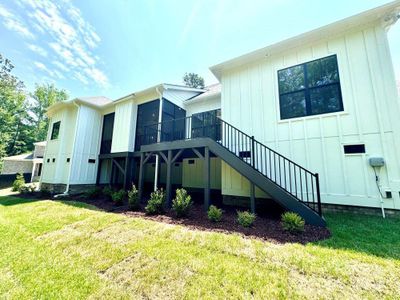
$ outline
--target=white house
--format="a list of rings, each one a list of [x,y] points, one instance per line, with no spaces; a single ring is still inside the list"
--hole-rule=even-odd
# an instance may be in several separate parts
[[[270,199],[288,209],[296,211],[312,224],[323,225],[320,208],[329,204],[354,207],[400,210],[400,106],[386,32],[400,18],[400,0],[390,3],[219,64],[210,68],[221,83],[201,90],[167,84],[161,84],[113,101],[105,98],[83,98],[57,104],[50,108],[48,113],[52,121],[49,132],[41,185],[58,193],[83,191],[88,185],[103,184],[117,185],[128,188],[132,181],[138,185],[142,195],[147,187],[165,186],[170,201],[173,186],[204,190],[205,206],[210,204],[210,190],[221,194],[225,203],[250,205],[252,209]]]

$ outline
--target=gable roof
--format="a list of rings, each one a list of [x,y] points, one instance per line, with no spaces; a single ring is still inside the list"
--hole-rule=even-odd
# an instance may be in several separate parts
[[[388,28],[396,22],[400,17],[400,0],[396,0],[384,5],[341,20],[319,28],[296,36],[254,51],[210,67],[211,72],[216,76],[218,80],[221,80],[221,73],[225,70],[237,67],[241,65],[253,62],[287,50],[292,49],[311,42],[323,40],[334,35],[337,35],[355,28],[359,28],[375,22],[381,21],[384,27]]]
[[[188,91],[202,93],[203,93],[207,90],[203,89],[193,88],[187,86],[181,85],[171,84],[165,83],[161,83],[145,89],[127,95],[117,99],[112,102],[116,103],[114,102],[120,102],[128,99],[137,97],[153,92],[158,89],[161,94],[164,90],[173,89],[173,90]]]
[[[206,100],[217,97],[220,97],[221,93],[221,85],[220,83],[216,83],[205,87],[204,89],[206,90],[205,92],[199,95],[189,99],[184,102],[185,104],[189,104],[194,102]]]

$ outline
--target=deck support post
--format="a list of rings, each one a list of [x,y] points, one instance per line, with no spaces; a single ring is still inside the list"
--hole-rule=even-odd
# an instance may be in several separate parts
[[[125,173],[124,180],[124,188],[125,190],[129,188],[132,183],[132,158],[127,155],[126,157],[124,173]]]
[[[254,213],[255,213],[255,187],[254,183],[250,182],[250,202],[251,206],[250,204],[251,212]]]
[[[204,152],[204,209],[207,211],[209,207],[210,203],[210,161],[209,148],[207,147],[205,147]]]
[[[98,159],[97,171],[96,180],[96,186],[99,185],[100,181],[101,169],[102,164],[102,160],[100,159]]]
[[[167,158],[166,162],[167,166],[166,183],[166,199],[167,207],[170,207],[171,205],[171,187],[172,179],[171,181],[172,165],[172,150],[168,150]]]
[[[114,172],[115,174],[113,159],[111,159],[111,173],[110,178],[109,185],[111,188],[114,184]]]
[[[141,152],[140,157],[139,175],[138,188],[138,193],[139,201],[141,201],[143,196],[143,192],[144,174],[144,154],[145,153]]]

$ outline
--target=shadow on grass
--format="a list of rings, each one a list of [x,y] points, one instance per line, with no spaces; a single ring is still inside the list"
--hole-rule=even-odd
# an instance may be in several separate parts
[[[0,206],[10,206],[23,204],[41,201],[45,200],[47,200],[43,198],[43,199],[35,197],[22,197],[19,195],[11,195],[9,196],[0,196]]]
[[[323,241],[314,242],[313,244],[327,248],[347,250],[372,255],[379,257],[400,260],[400,217],[396,216],[390,216],[385,219],[378,216],[364,215],[348,213],[327,213],[326,217],[332,237]]]

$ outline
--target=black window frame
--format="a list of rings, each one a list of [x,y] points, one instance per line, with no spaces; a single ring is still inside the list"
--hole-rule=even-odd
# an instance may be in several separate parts
[[[285,120],[297,118],[302,118],[311,116],[327,114],[340,112],[344,111],[342,92],[341,90],[340,73],[338,62],[336,54],[324,57],[288,67],[277,71],[279,100],[280,119]],[[308,70],[307,65],[316,62],[328,59],[333,57],[335,58],[337,75],[337,81],[313,86],[309,85]],[[324,112],[313,113],[312,108],[310,91],[314,91],[319,89],[323,89],[332,86],[336,86],[338,93],[338,104],[339,108],[336,110]],[[304,83],[304,87],[292,91],[286,92],[281,92],[280,83],[280,72],[290,69],[295,68],[301,66],[303,69]],[[283,117],[284,113],[282,111],[282,96],[293,95],[297,93],[304,93],[305,105],[305,114],[300,116]]]
[[[55,140],[58,139],[60,130],[61,121],[56,121],[58,122],[54,122],[52,125],[51,140]],[[57,131],[54,130],[56,129]]]

